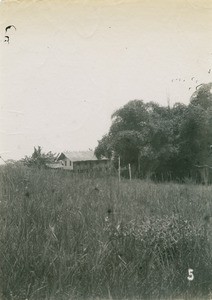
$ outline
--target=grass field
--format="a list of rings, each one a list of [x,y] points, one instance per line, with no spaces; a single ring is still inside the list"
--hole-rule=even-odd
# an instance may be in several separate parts
[[[212,298],[212,187],[195,185],[190,183],[182,185],[171,183],[155,184],[151,182],[138,180],[124,180],[119,184],[115,177],[95,178],[91,176],[75,175],[67,172],[48,170],[35,170],[10,165],[0,168],[0,280],[2,299],[105,299],[208,299]],[[194,280],[188,280],[189,269],[193,269]]]

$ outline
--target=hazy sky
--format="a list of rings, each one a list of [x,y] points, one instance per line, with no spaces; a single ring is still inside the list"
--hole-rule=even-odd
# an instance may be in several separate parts
[[[41,0],[23,0],[9,1],[5,0],[0,2],[0,154],[5,159],[11,158],[18,159],[33,152],[33,146],[41,145],[45,151],[58,152],[64,150],[85,150],[96,147],[98,141],[108,130],[111,123],[110,117],[114,110],[134,99],[141,99],[146,102],[154,101],[166,106],[168,97],[172,106],[175,102],[187,103],[197,84],[212,82],[212,74],[207,74],[212,65],[212,0],[83,0]],[[7,33],[10,37],[10,44],[4,42],[5,27],[13,23],[18,30],[10,29]],[[181,81],[170,81],[181,77]]]

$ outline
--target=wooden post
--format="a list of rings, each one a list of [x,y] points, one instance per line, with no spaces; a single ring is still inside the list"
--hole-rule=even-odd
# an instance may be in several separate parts
[[[139,150],[138,159],[138,177],[140,177],[140,152]]]
[[[119,183],[121,180],[121,174],[120,161],[120,157],[119,155],[118,162],[118,171]]]
[[[128,166],[129,170],[129,176],[131,182],[131,166],[129,162]]]

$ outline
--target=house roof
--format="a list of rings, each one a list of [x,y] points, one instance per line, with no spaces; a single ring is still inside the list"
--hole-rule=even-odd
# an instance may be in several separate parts
[[[65,158],[65,157],[72,161],[91,161],[98,160],[94,153],[94,151],[73,151],[75,152],[69,151],[65,151],[60,153],[57,159],[57,161]],[[103,160],[108,160],[105,158],[103,158]]]

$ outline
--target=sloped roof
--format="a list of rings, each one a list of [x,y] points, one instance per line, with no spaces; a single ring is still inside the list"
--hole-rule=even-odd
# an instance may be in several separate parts
[[[65,152],[61,152],[58,157],[57,160],[63,159],[65,155],[65,157],[72,161],[91,161],[98,160],[94,153],[94,151],[63,151]],[[104,160],[106,160],[105,157]]]

